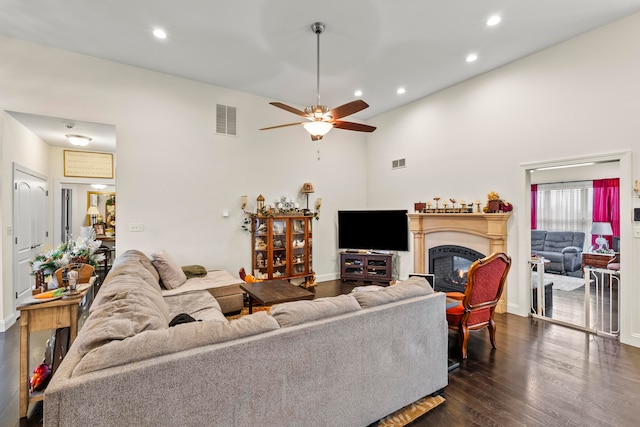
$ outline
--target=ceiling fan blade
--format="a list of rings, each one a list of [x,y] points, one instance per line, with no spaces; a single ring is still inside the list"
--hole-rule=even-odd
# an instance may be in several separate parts
[[[305,122],[299,122],[295,123],[292,123],[274,126],[258,129],[261,130],[267,130],[285,127],[300,125],[301,125]]]
[[[331,109],[328,114],[335,120],[342,118],[360,111],[369,107],[365,101],[361,100],[355,100],[348,103],[342,105],[338,107]]]
[[[307,115],[304,111],[299,110],[295,108],[279,102],[270,102],[270,104],[277,107],[302,117],[308,117],[308,113]]]
[[[334,127],[340,129],[356,131],[365,132],[372,132],[376,130],[376,127],[364,124],[352,122],[340,121],[335,121],[331,123],[333,123]]]

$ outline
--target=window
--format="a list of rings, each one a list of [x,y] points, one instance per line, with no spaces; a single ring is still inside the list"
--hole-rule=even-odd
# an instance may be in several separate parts
[[[582,231],[589,237],[592,222],[593,192],[593,181],[574,181],[569,182],[542,184],[537,185],[536,215],[537,229],[551,231]]]

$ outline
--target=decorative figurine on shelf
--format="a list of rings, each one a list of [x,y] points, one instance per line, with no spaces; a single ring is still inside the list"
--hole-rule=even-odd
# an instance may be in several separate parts
[[[264,213],[265,207],[265,199],[263,195],[261,194],[257,197],[256,202],[257,210],[258,214]]]
[[[485,212],[490,213],[495,213],[500,211],[501,200],[499,195],[497,192],[491,191],[493,192],[488,193],[487,197],[488,199],[487,205],[485,208]]]

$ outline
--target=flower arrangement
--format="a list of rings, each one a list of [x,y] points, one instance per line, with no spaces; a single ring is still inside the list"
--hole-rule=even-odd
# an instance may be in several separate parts
[[[502,200],[498,193],[494,191],[490,191],[487,196],[488,201],[484,208],[483,207],[483,212],[487,213],[504,212],[509,212],[513,210],[513,205],[506,201]]]
[[[95,267],[105,259],[103,253],[95,254],[96,250],[100,247],[101,241],[97,240],[93,227],[81,227],[80,235],[74,240],[72,239],[65,243],[61,243],[56,249],[49,250],[36,256],[31,262],[32,275],[41,270],[45,276],[54,274],[57,269],[73,262],[87,263]]]

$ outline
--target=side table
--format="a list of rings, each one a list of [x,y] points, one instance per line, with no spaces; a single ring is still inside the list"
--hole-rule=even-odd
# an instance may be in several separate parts
[[[29,333],[37,331],[69,327],[69,346],[77,335],[79,305],[89,290],[90,285],[70,298],[62,298],[50,301],[19,306],[17,308],[20,312],[20,393],[19,397],[20,407],[20,419],[27,416],[29,403],[43,400],[44,391],[40,391],[30,394],[29,387],[30,380],[29,375]]]
[[[608,254],[604,253],[593,253],[583,252],[582,257],[582,270],[586,266],[590,267],[595,268],[607,269],[608,264],[614,257],[619,256],[619,253],[612,253]]]

